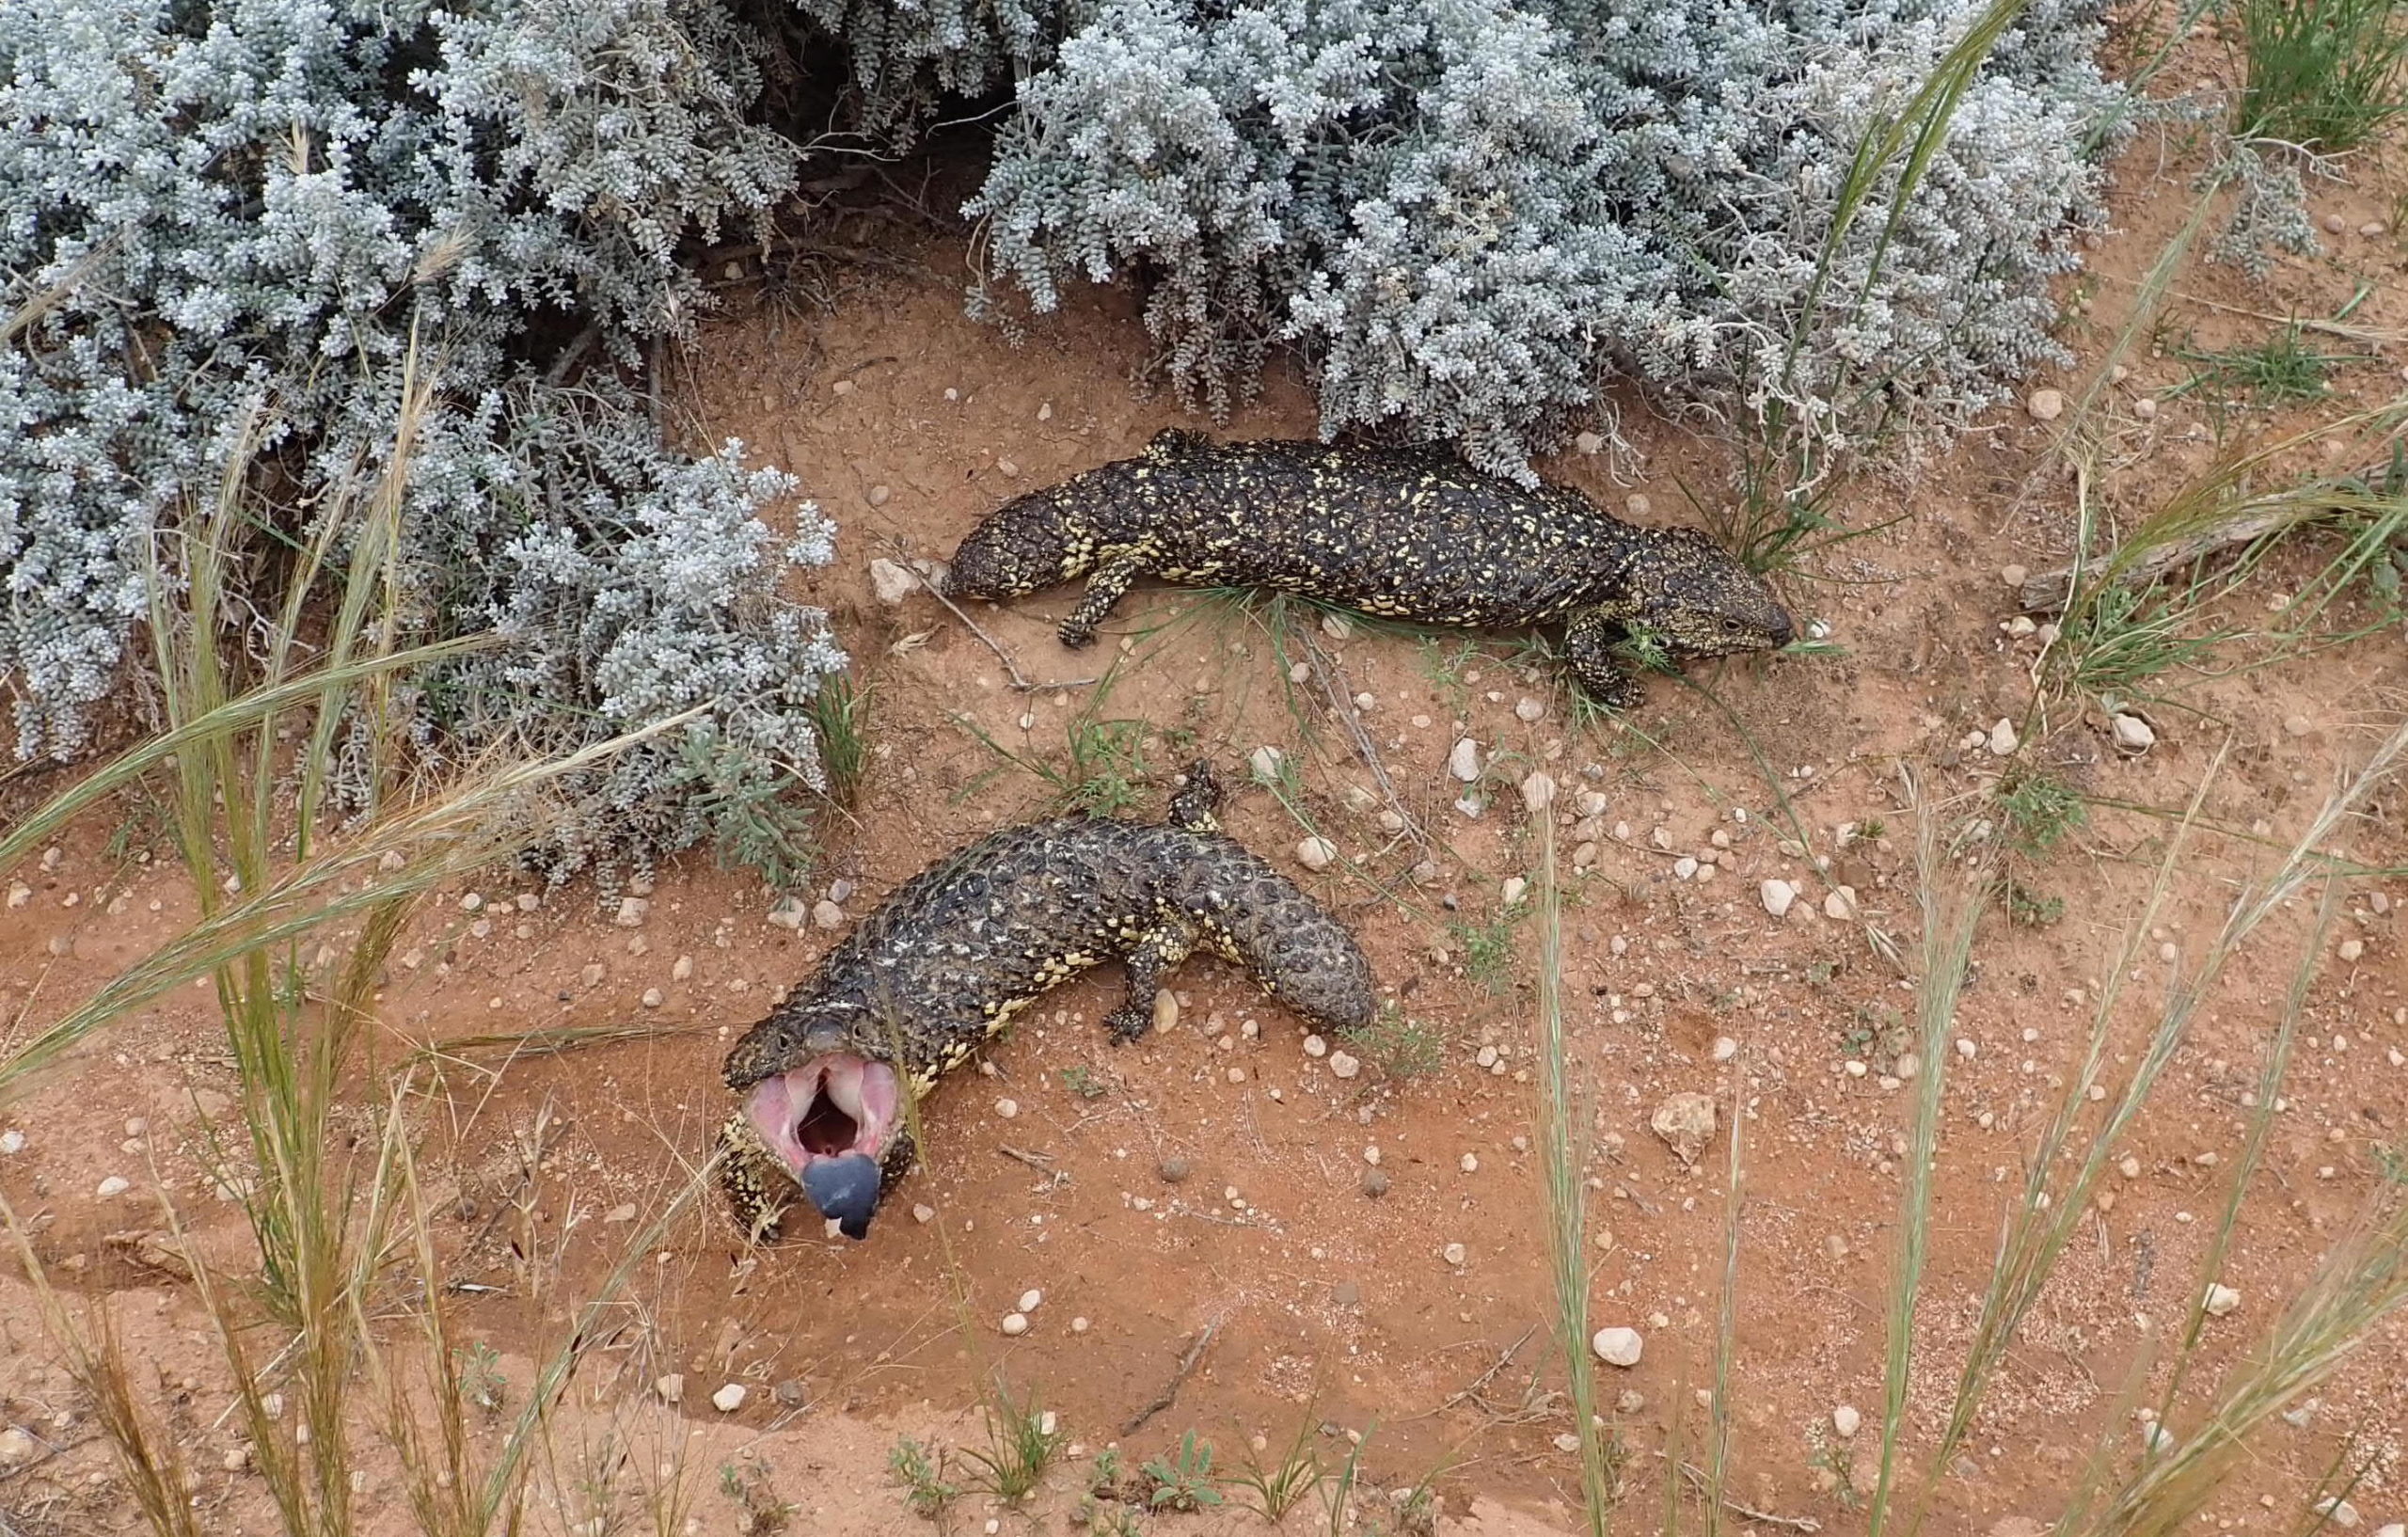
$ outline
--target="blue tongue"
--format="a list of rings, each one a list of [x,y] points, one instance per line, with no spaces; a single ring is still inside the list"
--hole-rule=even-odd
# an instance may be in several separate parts
[[[802,1182],[806,1194],[824,1217],[836,1221],[845,1236],[855,1241],[864,1238],[879,1198],[880,1180],[879,1165],[866,1153],[852,1153],[838,1159],[815,1159],[803,1172]]]

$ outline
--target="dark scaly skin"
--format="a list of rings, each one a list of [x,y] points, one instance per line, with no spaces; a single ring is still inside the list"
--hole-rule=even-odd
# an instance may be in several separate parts
[[[1611,517],[1569,487],[1525,488],[1472,469],[1438,452],[1266,441],[1217,444],[1175,429],[1157,436],[1143,456],[1106,465],[1000,507],[964,540],[952,560],[946,591],[957,597],[1006,600],[1086,575],[1089,586],[1058,632],[1065,645],[1083,647],[1128,588],[1143,575],[1196,585],[1262,585],[1379,615],[1426,624],[1490,627],[1564,625],[1569,670],[1584,690],[1614,708],[1637,704],[1641,689],[1608,649],[1634,626],[1645,626],[1676,657],[1696,658],[1776,648],[1791,641],[1795,626],[1764,579],[1695,530],[1641,528]]]
[[[1373,1017],[1370,967],[1348,931],[1263,861],[1220,832],[1213,814],[1221,792],[1206,763],[1195,764],[1165,825],[1072,816],[1000,831],[963,848],[905,883],[827,956],[812,981],[737,1040],[722,1067],[726,1085],[740,1095],[759,1081],[831,1053],[847,1052],[894,1066],[913,1103],[1038,997],[1087,967],[1114,959],[1127,962],[1127,995],[1103,1022],[1117,1042],[1138,1038],[1151,1024],[1153,996],[1166,974],[1199,949],[1244,968],[1307,1022],[1331,1028],[1361,1026]],[[739,1110],[721,1130],[721,1180],[739,1227],[755,1238],[768,1231],[801,1192]],[[881,1160],[882,1188],[891,1189],[916,1156],[911,1133],[900,1127]]]

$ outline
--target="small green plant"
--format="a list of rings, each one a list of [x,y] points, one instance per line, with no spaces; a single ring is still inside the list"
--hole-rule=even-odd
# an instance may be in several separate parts
[[[961,1492],[958,1485],[946,1482],[946,1450],[934,1442],[924,1444],[909,1437],[900,1438],[889,1455],[890,1476],[904,1488],[906,1504],[913,1513],[932,1520],[940,1516]]]
[[[1042,1409],[1036,1388],[1031,1387],[1023,1400],[1016,1401],[1000,1380],[983,1408],[990,1445],[987,1450],[968,1450],[963,1454],[982,1468],[981,1486],[1003,1501],[1013,1504],[1035,1493],[1063,1435],[1052,1415]]]
[[[869,756],[868,732],[871,689],[855,685],[849,673],[838,672],[826,674],[813,699],[809,714],[817,734],[828,799],[840,807],[849,808],[854,802]]]
[[[2036,927],[2052,926],[2063,919],[2066,904],[2062,896],[2036,895],[2019,881],[2009,879],[2002,882],[2002,894],[2010,921],[2024,927]]]
[[[1465,976],[1483,985],[1491,994],[1502,993],[1510,983],[1513,959],[1513,931],[1519,914],[1503,912],[1484,925],[1458,921],[1449,926],[1455,948],[1463,955]]]
[[[1185,1431],[1176,1452],[1170,1457],[1154,1457],[1144,1462],[1141,1470],[1151,1488],[1146,1503],[1153,1511],[1195,1512],[1225,1502],[1212,1472],[1213,1450],[1211,1443],[1199,1439],[1195,1430]]]
[[[720,1469],[720,1490],[737,1508],[736,1529],[738,1537],[768,1537],[785,1529],[800,1507],[780,1498],[772,1487],[768,1467],[757,1461],[749,1461],[740,1467],[734,1463],[722,1464]]]
[[[2176,668],[2199,663],[2239,632],[2227,628],[2194,629],[2207,596],[2194,587],[2166,596],[2116,581],[2093,588],[2067,615],[2058,645],[2051,650],[2059,679],[2068,691],[2080,695],[2118,695],[2151,698],[2151,682]]]
[[[2010,773],[2002,783],[1999,799],[2008,847],[2026,857],[2040,858],[2086,821],[2086,804],[2078,792],[2042,772],[2025,769]]]
[[[752,760],[699,737],[686,738],[678,748],[687,782],[695,785],[696,803],[710,821],[714,860],[722,868],[748,868],[779,892],[797,891],[807,881],[816,863],[818,848],[812,816],[796,792],[804,786],[782,769],[764,773]]]
[[[1823,1484],[1843,1508],[1852,1512],[1861,1508],[1864,1501],[1864,1494],[1854,1482],[1852,1461],[1844,1449],[1829,1444],[1817,1436],[1808,1466],[1819,1471]]]
[[[1073,1065],[1060,1070],[1060,1076],[1066,1088],[1081,1099],[1091,1100],[1101,1098],[1108,1092],[1108,1086],[1085,1065]]]
[[[489,1416],[499,1415],[504,1404],[507,1384],[499,1369],[499,1355],[488,1342],[480,1340],[456,1353],[459,1391],[463,1400]]]
[[[2170,398],[2198,393],[2223,402],[2245,398],[2269,407],[2320,400],[2330,393],[2332,371],[2344,364],[2368,360],[2365,355],[2325,353],[2305,343],[2303,327],[2294,320],[2269,339],[2255,345],[2213,351],[2182,346],[2175,354],[2194,368],[2190,377],[2165,391]]]
[[[1443,1061],[1443,1038],[1436,1023],[1406,1016],[1399,1003],[1386,1001],[1368,1024],[1340,1031],[1340,1038],[1358,1055],[1379,1067],[1390,1079],[1406,1080],[1434,1072]]]
[[[1320,1420],[1308,1403],[1291,1440],[1281,1450],[1278,1463],[1266,1466],[1249,1443],[1242,1470],[1231,1481],[1252,1496],[1250,1506],[1270,1526],[1277,1527],[1287,1513],[1322,1483],[1323,1473],[1315,1441]]]
[[[2236,130],[2241,137],[2274,139],[2329,153],[2347,151],[2367,143],[2408,108],[2408,86],[2400,68],[2408,58],[2408,7],[2396,0],[2239,0],[2235,8],[2246,69],[2245,84],[2237,113]]]

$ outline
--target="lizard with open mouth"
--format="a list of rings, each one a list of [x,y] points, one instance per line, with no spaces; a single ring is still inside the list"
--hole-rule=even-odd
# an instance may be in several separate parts
[[[800,1195],[848,1237],[863,1239],[881,1200],[916,1156],[909,1107],[1041,994],[1087,967],[1114,959],[1127,964],[1127,995],[1103,1021],[1117,1041],[1133,1040],[1149,1027],[1157,987],[1193,952],[1203,949],[1248,971],[1275,996],[1314,1025],[1339,1030],[1368,1024],[1375,1008],[1370,967],[1350,933],[1286,878],[1218,830],[1219,787],[1206,762],[1193,764],[1164,824],[1072,816],[996,832],[953,853],[905,883],[827,955],[812,980],[738,1039],[724,1061],[723,1079],[743,1100],[720,1134],[719,1178],[738,1226],[755,1241],[773,1229]]]

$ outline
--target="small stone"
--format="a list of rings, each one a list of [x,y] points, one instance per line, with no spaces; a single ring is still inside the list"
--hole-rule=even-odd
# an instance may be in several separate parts
[[[39,1453],[40,1449],[32,1436],[23,1428],[11,1426],[0,1432],[0,1466],[20,1467],[32,1461]]]
[[[799,930],[808,915],[808,909],[800,897],[789,896],[779,901],[766,915],[766,923],[791,930]]]
[[[610,1209],[601,1219],[608,1225],[620,1225],[631,1223],[638,1214],[638,1208],[634,1202],[624,1202]]]
[[[2360,959],[2364,954],[2365,946],[2363,942],[2354,937],[2341,942],[2337,948],[2337,955],[2343,962],[2354,962]]]
[[[1725,1062],[1734,1058],[1738,1052],[1739,1044],[1735,1038],[1726,1036],[1716,1038],[1711,1051],[1712,1059],[1718,1062]]]
[[[1375,1199],[1385,1196],[1391,1187],[1391,1177],[1385,1168],[1371,1167],[1366,1169],[1361,1180],[1361,1191],[1367,1196]]]
[[[1593,455],[1603,452],[1607,440],[1600,435],[1592,430],[1577,434],[1574,441],[1576,452],[1585,455]]]
[[[1447,765],[1449,774],[1461,783],[1471,784],[1480,778],[1480,766],[1478,745],[1474,738],[1465,737],[1457,739],[1450,751]]]
[[[1459,1165],[1462,1172],[1468,1175],[1478,1172],[1479,1164],[1476,1154],[1467,1152],[1462,1155]]]
[[[2027,399],[2026,409],[2034,420],[2041,421],[2053,421],[2063,415],[2066,404],[2064,394],[2057,389],[2045,388],[2034,391]]]
[[[1163,1159],[1158,1167],[1158,1173],[1164,1183],[1178,1184],[1188,1179],[1192,1171],[1190,1161],[1182,1157],[1174,1156]]]
[[[464,912],[473,913],[480,911],[484,905],[484,899],[481,894],[472,891],[463,895],[458,903]]]
[[[2111,735],[2117,750],[2129,755],[2137,755],[2147,752],[2156,744],[2156,736],[2152,727],[2147,721],[2137,716],[2119,713],[2111,718]]]
[[[131,1182],[125,1178],[114,1175],[105,1178],[97,1185],[96,1196],[103,1199],[113,1198],[131,1188]]]
[[[1517,718],[1527,723],[1534,723],[1545,718],[1546,707],[1545,703],[1534,698],[1524,696],[1517,701],[1514,711]]]
[[[620,927],[637,927],[644,922],[649,910],[649,901],[644,898],[631,895],[622,898],[613,916],[613,923]]]
[[[656,1392],[662,1402],[673,1405],[681,1402],[685,1386],[685,1379],[682,1373],[670,1373],[657,1378],[654,1386]]]
[[[2140,1178],[2143,1166],[2137,1156],[2126,1155],[2118,1164],[2119,1172],[2128,1180]]]
[[[995,465],[996,470],[1006,478],[1016,478],[1019,473],[1019,467],[1015,462],[1007,458],[999,458]]]
[[[1276,783],[1280,777],[1285,755],[1276,746],[1264,745],[1257,748],[1249,757],[1250,771],[1257,782],[1267,784]]]
[[[995,1101],[994,1110],[998,1117],[1008,1120],[1016,1117],[1020,1109],[1015,1100],[1008,1098],[1002,1098]]]
[[[671,972],[671,977],[673,982],[684,982],[689,979],[693,974],[695,964],[690,955],[681,955],[674,960]]]
[[[583,987],[590,990],[600,985],[606,977],[606,969],[600,963],[589,963],[580,969],[580,982]]]
[[[1360,1070],[1360,1063],[1356,1058],[1342,1051],[1333,1052],[1328,1060],[1329,1069],[1333,1075],[1343,1080],[1350,1080],[1355,1077]]]
[[[1303,1049],[1307,1056],[1320,1059],[1329,1052],[1328,1042],[1321,1035],[1315,1034],[1307,1036],[1303,1042]]]
[[[2157,400],[2147,397],[2142,397],[2134,401],[2132,408],[2135,417],[2143,421],[2154,420],[2159,415],[2160,405]]]
[[[1528,881],[1522,877],[1510,877],[1500,883],[1499,894],[1500,905],[1509,908],[1518,905],[1522,901],[1528,891]]]
[[[1643,1339],[1637,1330],[1623,1326],[1613,1326],[1601,1329],[1593,1336],[1592,1342],[1593,1351],[1600,1359],[1608,1364],[1626,1369],[1638,1366],[1643,1353]]]
[[[2293,738],[2304,737],[2311,734],[2314,729],[2313,722],[2305,715],[2294,714],[2287,718],[2283,723],[2283,730]]]
[[[1557,1434],[1553,1439],[1553,1443],[1560,1451],[1568,1453],[1579,1450],[1581,1445],[1579,1436],[1574,1433],[1567,1432]]]
[[[1843,885],[1829,893],[1824,901],[1823,910],[1827,917],[1836,921],[1852,921],[1858,914],[1858,900],[1854,888]]]
[[[1353,632],[1352,622],[1345,616],[1333,613],[1324,613],[1321,621],[1321,629],[1331,639],[1341,642],[1351,639]]]
[[[2383,220],[2369,220],[2359,225],[2357,230],[2361,237],[2371,239],[2380,237],[2387,232],[2387,226]]]
[[[1030,1321],[1025,1315],[1019,1312],[1011,1312],[1004,1316],[1000,1325],[1002,1333],[1008,1337],[1018,1337],[1025,1334],[1030,1326]]]
[[[1535,815],[1544,814],[1553,803],[1557,787],[1552,777],[1543,772],[1533,772],[1526,777],[1521,785],[1521,793],[1527,810]]]
[[[1151,1013],[1152,1029],[1158,1033],[1166,1032],[1176,1027],[1180,1018],[1180,1008],[1176,993],[1167,989],[1158,989],[1152,1001]]]
[[[712,1397],[713,1405],[721,1413],[733,1413],[742,1405],[748,1394],[748,1387],[744,1384],[729,1383],[715,1392]]]
[[[1044,1295],[1040,1289],[1030,1289],[1022,1293],[1019,1299],[1017,1310],[1024,1314],[1036,1311],[1041,1304]]]
[[[2343,215],[2337,213],[2328,213],[2321,221],[2322,227],[2326,232],[2338,235],[2347,232],[2350,224]]]
[[[1652,1130],[1671,1148],[1685,1165],[1694,1165],[1700,1152],[1711,1142],[1717,1128],[1716,1104],[1710,1097],[1694,1091],[1672,1094],[1657,1107],[1649,1119]]]
[[[2317,1502],[2314,1508],[2317,1513],[2325,1517],[2336,1527],[2347,1529],[2356,1528],[2362,1520],[2360,1513],[2347,1500],[2338,1497],[2327,1497]]]
[[[1778,919],[1785,916],[1794,905],[1798,893],[1798,888],[1788,881],[1778,878],[1767,878],[1760,883],[1759,895],[1763,906],[1768,914]]]
[[[0,1155],[14,1155],[23,1151],[27,1144],[26,1134],[21,1130],[12,1128],[0,1134]]]
[[[1852,1439],[1861,1428],[1861,1418],[1860,1411],[1854,1406],[1844,1403],[1833,1408],[1831,1418],[1834,1433],[1843,1440]]]
[[[239,1472],[248,1465],[249,1457],[248,1448],[235,1447],[228,1450],[221,1459],[221,1467],[228,1472]]]
[[[1450,1243],[1442,1249],[1442,1258],[1448,1265],[1460,1268],[1467,1262],[1467,1250],[1462,1243]]]
[[[646,990],[640,1001],[642,1007],[649,1008],[659,1008],[664,1001],[663,995],[657,988]]]
[[[1295,849],[1295,858],[1305,868],[1314,871],[1324,870],[1338,858],[1338,847],[1328,838],[1316,835],[1307,837],[1299,842]]]
[[[932,1221],[936,1214],[935,1209],[924,1203],[915,1203],[911,1209],[911,1214],[916,1224],[925,1225]]]
[[[1672,871],[1676,879],[1687,881],[1696,876],[1701,866],[1700,862],[1693,857],[1684,856],[1673,863]]]
[[[1988,749],[1993,755],[2003,757],[2013,755],[2020,745],[2020,737],[2012,720],[2001,718],[1991,727],[1987,737]]]
[[[2238,1290],[2219,1283],[2210,1283],[2206,1291],[2203,1303],[2204,1311],[2210,1317],[2222,1318],[2233,1312],[2242,1305],[2242,1294]]]
[[[874,592],[879,602],[892,606],[902,603],[922,586],[921,578],[905,565],[885,557],[877,557],[869,563],[868,570]]]
[[[869,505],[875,507],[883,506],[891,498],[891,488],[882,483],[869,486],[865,494],[865,499]]]
[[[832,930],[842,927],[847,918],[841,907],[823,897],[812,906],[811,915],[814,926],[823,930]]]

